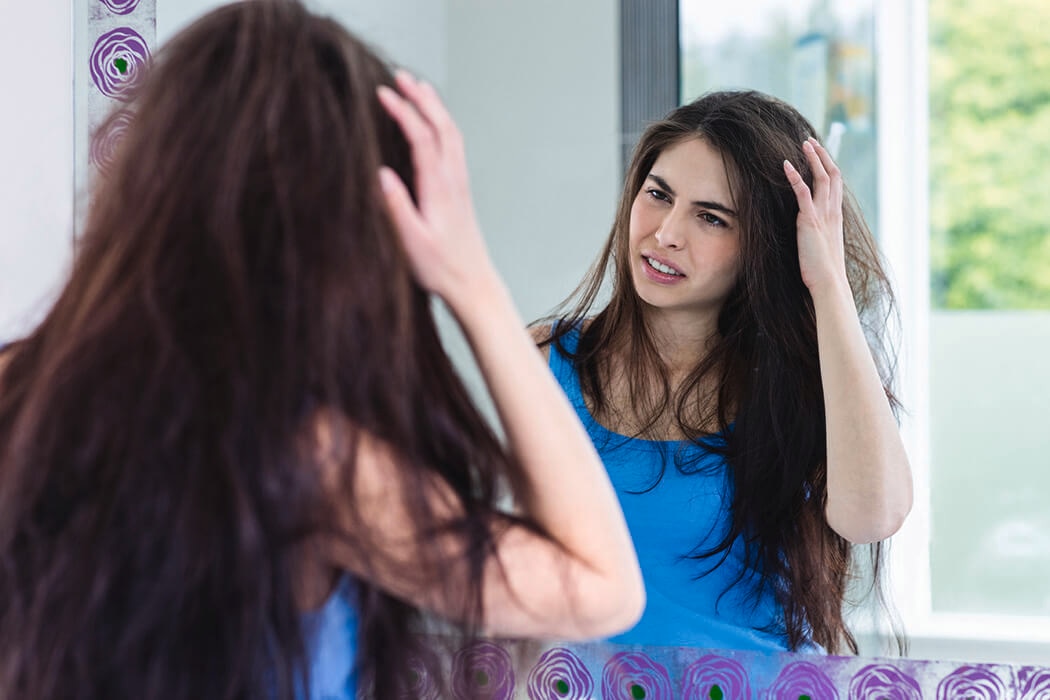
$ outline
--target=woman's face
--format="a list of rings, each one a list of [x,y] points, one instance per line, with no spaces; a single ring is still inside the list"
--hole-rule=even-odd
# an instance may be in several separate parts
[[[631,206],[629,229],[629,264],[635,291],[647,305],[662,310],[688,310],[716,316],[736,281],[740,264],[740,234],[735,205],[721,154],[698,136],[681,141],[660,152]]]

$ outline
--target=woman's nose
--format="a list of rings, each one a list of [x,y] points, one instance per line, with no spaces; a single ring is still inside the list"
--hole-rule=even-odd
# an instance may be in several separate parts
[[[655,235],[657,241],[660,246],[670,249],[677,249],[681,248],[683,241],[680,231],[680,226],[677,225],[673,217],[669,216],[662,221]]]

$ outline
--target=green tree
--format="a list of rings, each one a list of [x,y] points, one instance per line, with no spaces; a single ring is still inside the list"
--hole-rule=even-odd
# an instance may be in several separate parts
[[[1050,47],[1045,28],[1050,25],[1050,2],[1043,0],[929,0],[930,58],[931,294],[934,307],[952,309],[1019,309],[1050,308],[1050,62]]]

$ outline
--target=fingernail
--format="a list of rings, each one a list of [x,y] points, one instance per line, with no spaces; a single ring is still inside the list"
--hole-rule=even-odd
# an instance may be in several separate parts
[[[810,140],[806,140],[805,142],[804,140],[802,147],[806,150],[813,150],[813,145]]]
[[[795,169],[793,165],[789,160],[785,159],[783,162],[785,167],[786,167],[792,170],[796,170]]]
[[[381,188],[386,192],[393,190],[394,186],[393,178],[397,178],[395,174],[388,166],[381,166],[378,171],[378,175]]]

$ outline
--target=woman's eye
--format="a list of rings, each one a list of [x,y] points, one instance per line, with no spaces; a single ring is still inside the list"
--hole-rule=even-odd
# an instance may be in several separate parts
[[[726,226],[726,223],[720,218],[714,215],[707,212],[702,212],[698,214],[699,218],[709,225],[716,226]]]
[[[652,198],[662,202],[669,202],[670,198],[667,194],[660,190],[656,189],[649,189],[645,192]]]

